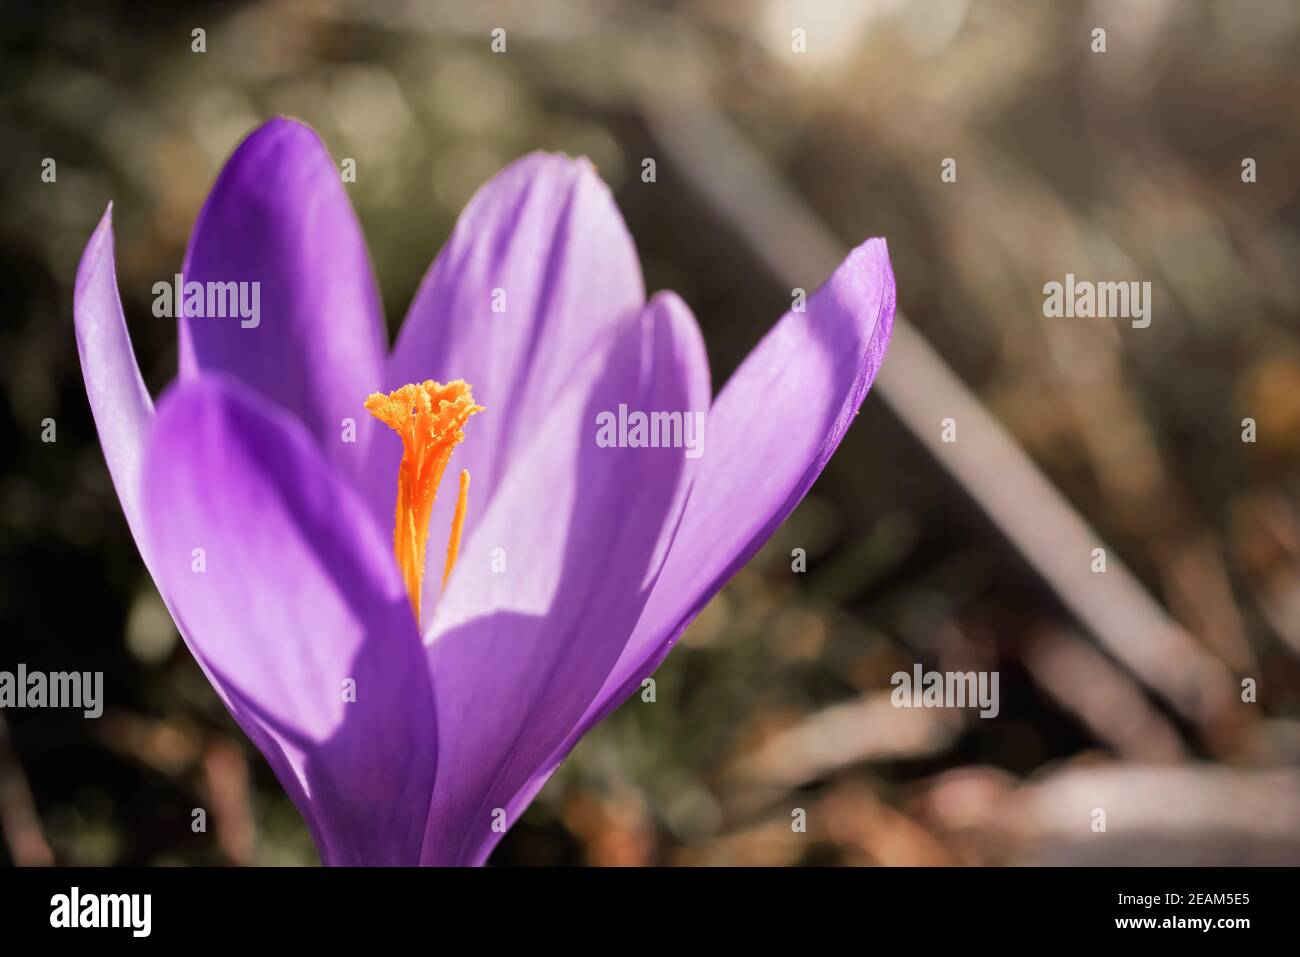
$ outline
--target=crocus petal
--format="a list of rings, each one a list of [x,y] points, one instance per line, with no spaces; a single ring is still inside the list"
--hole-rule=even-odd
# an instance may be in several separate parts
[[[148,565],[150,559],[143,544],[140,487],[140,478],[146,438],[154,420],[154,407],[138,369],[117,288],[110,204],[85,248],[78,269],[74,292],[74,319],[78,351],[88,397],[102,449],[129,526]]]
[[[382,309],[364,240],[336,166],[315,131],[295,121],[281,118],[265,123],[246,138],[226,163],[201,211],[192,234],[183,270],[185,283],[258,283],[258,319],[185,316],[180,322],[180,373],[183,380],[214,371],[227,373],[298,417],[344,474],[357,474],[379,426],[361,411],[361,402],[380,382],[385,348]],[[356,442],[344,441],[344,418],[356,421]]]
[[[490,503],[515,445],[531,437],[551,414],[550,408],[575,366],[605,329],[644,305],[644,288],[635,248],[607,187],[586,160],[535,152],[512,164],[491,180],[471,200],[422,283],[398,336],[383,389],[390,390],[411,381],[466,379],[473,387],[476,401],[487,409],[466,428],[467,440],[457,451],[451,467],[471,470],[474,501],[465,527],[468,535]],[[382,443],[372,461],[371,487],[378,489],[377,516],[392,522],[398,449]],[[450,521],[455,496],[441,496],[430,525],[443,530]]]
[[[606,678],[632,631],[656,574],[663,528],[675,525],[689,481],[691,461],[681,448],[625,448],[597,446],[598,415],[619,410],[705,412],[710,397],[706,358],[693,316],[675,297],[663,295],[625,325],[612,350],[598,350],[577,371],[532,442],[520,452],[463,555],[433,619],[429,662],[439,693],[440,767],[431,808],[424,855],[425,863],[482,863],[511,818],[499,813],[568,734]]]
[[[750,559],[806,494],[834,452],[861,405],[882,363],[893,325],[896,287],[884,239],[873,239],[856,248],[808,301],[806,313],[788,312],[739,367],[715,401],[709,415],[706,449],[679,527],[659,577],[632,636],[601,689],[567,739],[508,806],[515,813],[527,804],[581,737],[625,700],[660,663],[690,622],[742,565]]]
[[[436,712],[417,628],[389,549],[354,490],[334,474],[302,425],[233,380],[216,375],[177,387],[162,400],[144,467],[145,531],[156,558],[155,574],[192,652],[246,734],[263,752],[308,823],[325,863],[410,864],[418,862],[424,821],[436,768]]]

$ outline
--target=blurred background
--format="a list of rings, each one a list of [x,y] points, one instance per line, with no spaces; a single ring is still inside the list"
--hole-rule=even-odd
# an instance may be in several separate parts
[[[1300,863],[1300,4],[1285,0],[1038,3],[1032,0],[458,3],[321,2],[5,4],[0,21],[0,449],[0,669],[104,670],[106,713],[0,711],[0,862],[84,864],[316,864],[308,833],[259,754],[236,729],[183,645],[140,562],[103,463],[83,388],[72,329],[71,292],[77,260],[108,200],[114,201],[119,286],[142,370],[155,395],[176,371],[175,324],[151,317],[152,283],[179,269],[190,226],[222,161],[253,126],[280,112],[312,123],[335,156],[358,163],[350,193],[371,248],[392,337],[423,273],[473,191],[510,160],[537,147],[590,156],[612,188],[641,253],[648,290],[675,288],[700,317],[717,388],[790,302],[791,288],[818,286],[845,250],[871,235],[888,237],[904,316],[881,378],[824,476],[770,544],[701,615],[657,674],[657,701],[634,698],[584,740],[493,856],[494,864],[753,864]],[[1065,277],[1152,282],[1152,324],[1043,318],[1043,285]],[[925,669],[998,671],[1001,714],[892,708],[890,674]],[[191,808],[208,809],[208,831],[192,833]],[[943,417],[957,421],[958,442],[939,442]],[[57,183],[40,181],[42,158],[57,159]],[[791,548],[807,549],[807,572],[791,572]],[[656,158],[657,182],[641,182],[642,158]],[[507,52],[489,50],[494,27],[506,28]],[[57,420],[57,443],[40,441],[44,418]],[[1107,549],[1107,573],[1091,572],[1095,547]],[[206,30],[207,53],[191,52],[193,28]],[[956,159],[957,182],[940,180],[944,159]],[[1242,183],[1244,158],[1256,160],[1257,182]],[[1256,420],[1257,442],[1241,441],[1245,417]],[[1106,29],[1106,53],[1091,52],[1096,27]]]

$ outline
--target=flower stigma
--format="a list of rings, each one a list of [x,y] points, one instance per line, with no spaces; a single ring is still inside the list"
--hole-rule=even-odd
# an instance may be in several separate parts
[[[392,428],[403,441],[403,456],[399,467],[394,536],[394,551],[418,624],[430,518],[445,468],[455,447],[464,440],[463,426],[470,416],[484,409],[474,403],[470,385],[460,379],[444,384],[429,380],[419,384],[408,384],[387,394],[373,392],[363,405],[372,416]],[[467,506],[469,471],[462,469],[442,579],[444,589],[457,559]]]

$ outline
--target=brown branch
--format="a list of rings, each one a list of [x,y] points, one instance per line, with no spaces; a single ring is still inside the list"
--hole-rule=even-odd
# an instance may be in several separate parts
[[[1089,561],[1092,550],[1105,544],[1045,477],[1030,458],[899,311],[896,317],[891,347],[874,389],[908,429],[974,500],[1102,646],[1185,717],[1208,729],[1221,719],[1233,701],[1233,683],[1227,669],[1165,612],[1109,549],[1106,574],[1093,574]],[[735,130],[699,85],[680,82],[675,95],[662,87],[644,92],[640,104],[651,130],[685,178],[774,274],[792,287],[810,288],[832,273],[847,249]],[[948,416],[960,421],[961,441],[942,443],[939,423]]]
[[[52,866],[55,862],[54,854],[46,839],[25,772],[11,738],[6,720],[0,713],[0,824],[14,863],[20,866]]]

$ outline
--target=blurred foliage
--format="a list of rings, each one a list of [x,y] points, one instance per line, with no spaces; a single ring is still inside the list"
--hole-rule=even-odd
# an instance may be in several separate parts
[[[1300,862],[1300,339],[1300,200],[1300,5],[1290,2],[971,2],[383,3],[327,1],[217,4],[6,4],[0,20],[0,302],[0,442],[7,453],[0,479],[0,667],[104,670],[109,710],[97,723],[55,712],[9,712],[8,794],[21,773],[57,860],[67,863],[314,863],[307,832],[257,752],[242,738],[183,647],[140,562],[103,464],[82,386],[70,316],[76,259],[109,200],[113,200],[120,290],[143,373],[156,395],[176,370],[175,327],[150,315],[151,284],[179,269],[189,229],[219,165],[255,123],[280,112],[312,123],[335,155],[358,161],[351,192],[380,278],[391,337],[422,275],[472,191],[511,159],[537,147],[589,155],[613,190],[641,251],[648,289],[675,288],[700,317],[717,387],[789,303],[789,295],[663,160],[653,187],[639,182],[639,158],[658,154],[640,107],[665,75],[691,73],[846,244],[888,236],[903,310],[1160,601],[1234,674],[1259,678],[1261,695],[1229,733],[1187,725],[1079,631],[1036,575],[873,396],[811,497],[703,615],[657,675],[657,702],[633,699],[584,741],[497,851],[495,863],[1000,863],[1034,861]],[[889,675],[920,660],[929,668],[1000,670],[1000,718],[888,708]],[[1041,284],[1065,275],[1153,281],[1155,320],[1147,331],[1104,320],[1044,321]],[[1112,835],[1090,833],[1089,811],[1110,806]],[[488,52],[492,27],[508,28],[508,54]],[[190,810],[211,809],[208,833],[191,833]],[[1238,440],[1243,416],[1258,420],[1258,444]],[[808,54],[791,54],[792,27],[808,29]],[[958,158],[958,183],[939,182],[942,158]],[[1089,53],[1089,32],[1107,27],[1108,52]],[[807,574],[789,571],[794,546],[809,549]],[[58,159],[57,185],[39,179],[44,156]],[[207,29],[207,54],[190,52],[192,28]],[[1244,156],[1257,159],[1258,183],[1240,182]],[[57,419],[58,443],[39,441],[44,417]],[[808,810],[808,834],[790,830],[795,807]],[[16,857],[11,825],[0,860]]]

